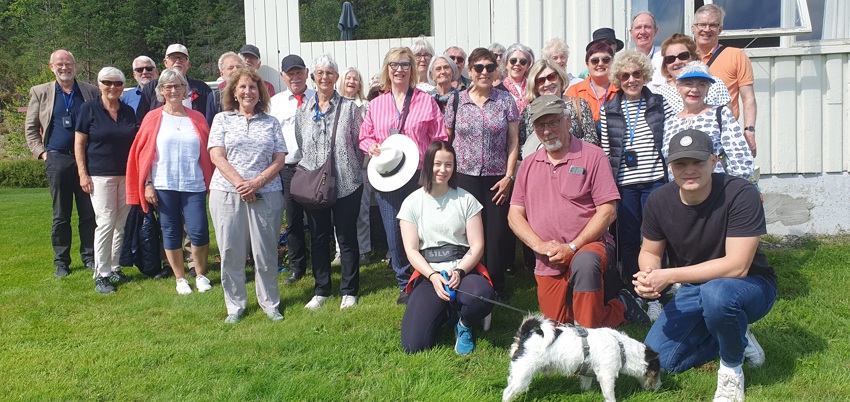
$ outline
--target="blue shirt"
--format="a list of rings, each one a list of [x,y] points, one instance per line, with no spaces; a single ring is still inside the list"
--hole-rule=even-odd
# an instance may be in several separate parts
[[[75,80],[71,94],[66,94],[57,81],[55,84],[55,95],[54,106],[51,120],[47,128],[50,132],[49,142],[46,146],[46,151],[74,151],[74,145],[75,125],[80,107],[84,102],[84,98]],[[66,116],[70,116],[71,122],[70,127],[65,127],[62,120]]]
[[[132,108],[135,113],[138,109],[138,108],[142,95],[142,89],[140,85],[135,87],[128,90],[123,93],[120,99]]]
[[[131,107],[120,101],[117,115],[117,120],[113,120],[109,113],[105,108],[100,97],[85,102],[80,108],[76,125],[76,130],[88,136],[88,140],[85,151],[88,174],[92,176],[125,176],[128,156],[138,128],[134,111]]]

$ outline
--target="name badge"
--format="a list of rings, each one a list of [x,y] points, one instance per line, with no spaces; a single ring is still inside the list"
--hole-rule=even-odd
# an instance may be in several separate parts
[[[569,169],[569,173],[576,174],[584,175],[586,171],[585,168],[581,167],[582,166],[571,165]]]
[[[69,128],[67,129],[73,128],[73,121],[72,116],[68,115],[66,115],[62,117],[62,124],[64,128]]]

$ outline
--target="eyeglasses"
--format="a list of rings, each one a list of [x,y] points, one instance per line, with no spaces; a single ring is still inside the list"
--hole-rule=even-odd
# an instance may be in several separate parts
[[[674,63],[676,59],[678,59],[684,61],[688,60],[691,58],[691,54],[688,50],[684,52],[680,53],[677,55],[672,55],[664,56],[663,60],[665,64],[670,64]]]
[[[497,60],[502,58],[503,57],[503,53],[494,53],[495,56]]]
[[[123,87],[124,83],[121,81],[102,80],[100,81],[104,86],[111,87]]]
[[[541,122],[537,123],[537,122],[533,124],[533,128],[537,131],[542,131],[547,129],[549,130],[553,130],[559,126],[562,120],[562,117],[548,122]]]
[[[167,91],[173,91],[178,90],[183,88],[183,84],[174,84],[172,85],[164,85],[162,86],[162,90]]]
[[[463,64],[465,61],[464,57],[460,56],[447,56],[457,64]]]
[[[708,29],[714,31],[719,29],[720,25],[719,23],[695,23],[694,26],[701,30],[704,30]]]
[[[412,65],[410,62],[391,62],[387,64],[393,71],[398,70],[406,71],[410,69]]]
[[[332,70],[315,70],[314,73],[315,76],[320,77],[328,76],[332,76],[336,74],[336,72]]]
[[[639,80],[643,77],[643,72],[639,70],[635,70],[637,71],[629,72],[624,72],[620,74],[620,81],[623,82],[630,81],[628,80],[632,77]]]
[[[556,82],[559,78],[558,74],[555,72],[553,72],[543,77],[537,77],[535,80],[536,85],[540,86],[544,84],[548,81]]]
[[[188,61],[188,57],[186,56],[179,56],[172,55],[165,57],[169,60],[173,62],[184,62]]]
[[[416,60],[424,59],[428,59],[432,57],[432,54],[428,53],[418,53],[414,55]]]
[[[57,63],[50,63],[53,65],[60,68],[65,68],[74,67],[76,63],[74,62],[61,62]]]
[[[510,64],[515,65],[518,63],[523,66],[525,66],[529,63],[528,59],[524,58],[511,58],[508,60]]]
[[[154,70],[154,67],[152,66],[146,66],[142,67],[134,68],[133,70],[138,73],[142,73],[144,71],[150,72]]]
[[[486,69],[487,72],[491,73],[495,71],[496,69],[496,64],[490,63],[488,64],[475,64],[472,66],[473,70],[477,73],[481,73]]]
[[[590,58],[589,61],[594,65],[598,65],[601,60],[602,64],[608,64],[612,61],[612,57],[608,56],[605,56],[601,58],[597,57]]]

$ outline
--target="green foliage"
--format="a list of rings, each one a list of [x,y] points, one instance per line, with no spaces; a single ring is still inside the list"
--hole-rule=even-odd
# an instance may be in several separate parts
[[[431,17],[431,2],[427,0],[349,0],[352,4],[359,26],[355,33],[355,39],[377,39],[401,37],[415,37],[421,35],[430,35]],[[299,0],[299,6],[301,18],[300,25],[302,42],[340,41],[340,32],[337,27],[343,4],[345,0]]]
[[[0,187],[33,188],[42,188],[48,186],[44,163],[42,160],[30,159],[7,159],[5,160],[0,160]]]

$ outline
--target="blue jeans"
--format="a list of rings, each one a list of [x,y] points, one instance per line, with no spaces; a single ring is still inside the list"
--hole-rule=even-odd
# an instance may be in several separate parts
[[[776,288],[762,276],[754,275],[739,279],[735,278],[718,278],[702,284],[684,284],[669,303],[665,306],[662,314],[653,325],[644,342],[659,354],[661,366],[669,372],[678,373],[712,360],[719,355],[724,363],[731,365],[740,365],[744,360],[744,350],[747,345],[745,335],[748,325],[762,318],[771,310],[776,298]]]
[[[156,190],[159,204],[157,210],[162,231],[164,250],[175,250],[183,248],[183,234],[184,224],[192,245],[197,247],[209,244],[209,229],[207,216],[206,191],[196,192],[186,192],[167,190]]]
[[[401,205],[405,198],[418,188],[418,180],[421,172],[418,169],[416,173],[404,186],[394,191],[386,192],[375,191],[376,202],[379,208],[386,235],[389,250],[391,258],[391,264],[397,280],[400,291],[404,291],[411,276],[410,269],[410,264],[407,258],[402,241],[399,221],[397,218]]]
[[[629,185],[619,187],[621,199],[617,209],[617,228],[616,239],[623,271],[621,275],[626,283],[630,283],[633,275],[639,271],[638,259],[641,243],[641,226],[643,218],[643,210],[647,199],[651,192],[665,184],[663,179],[652,182]]]

